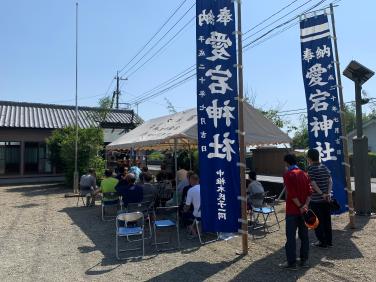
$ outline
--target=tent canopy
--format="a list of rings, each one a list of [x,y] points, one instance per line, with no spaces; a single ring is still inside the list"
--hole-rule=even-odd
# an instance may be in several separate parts
[[[185,111],[174,114],[152,119],[142,124],[136,128],[118,138],[118,139],[108,145],[107,149],[111,150],[118,149],[128,149],[132,148],[137,149],[155,149],[168,148],[174,146],[174,140],[177,139],[178,147],[183,147],[197,144],[197,109],[193,108]],[[275,144],[290,143],[291,139],[260,112],[248,104],[244,102],[244,116],[245,142],[247,146],[252,145],[260,145]]]

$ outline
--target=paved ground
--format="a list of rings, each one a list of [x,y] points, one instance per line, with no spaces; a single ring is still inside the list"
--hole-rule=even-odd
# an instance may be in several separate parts
[[[222,241],[200,246],[196,240],[191,241],[182,236],[183,246],[180,252],[161,253],[155,254],[149,246],[144,260],[117,261],[114,257],[114,222],[101,222],[99,206],[92,208],[76,207],[76,199],[63,197],[67,190],[54,186],[15,186],[13,187],[0,187],[0,203],[1,207],[0,228],[0,281],[204,281],[345,281],[376,281],[376,271],[375,264],[376,256],[375,235],[376,229],[375,218],[357,218],[357,230],[346,230],[347,215],[333,218],[334,226],[334,248],[329,250],[312,249],[310,262],[312,267],[308,269],[301,269],[296,272],[281,271],[278,267],[278,263],[284,260],[284,230],[268,234],[263,238],[259,232],[254,240],[250,237],[249,256],[242,257],[234,254],[240,245],[239,237],[228,242]],[[277,208],[282,211],[282,205]]]

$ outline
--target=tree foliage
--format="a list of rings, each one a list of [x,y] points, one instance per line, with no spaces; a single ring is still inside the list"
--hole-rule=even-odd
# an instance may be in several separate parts
[[[51,155],[50,159],[52,164],[56,166],[60,166],[63,168],[65,175],[67,184],[72,184],[75,165],[75,144],[76,132],[75,127],[73,126],[55,130],[52,135],[48,138],[47,142],[51,151]],[[91,165],[98,170],[99,174],[103,173],[105,163],[100,161],[97,154],[102,150],[104,141],[103,132],[102,128],[90,128],[84,129],[78,128],[78,170],[80,175],[84,173]]]
[[[88,114],[88,118],[95,121],[98,127],[99,127],[106,121],[107,117],[110,112],[112,108],[112,99],[109,96],[99,99],[98,104],[99,109],[95,111],[93,111]]]

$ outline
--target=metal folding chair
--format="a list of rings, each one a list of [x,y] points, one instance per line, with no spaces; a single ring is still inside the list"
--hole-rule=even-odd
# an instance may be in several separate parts
[[[217,231],[216,236],[217,236],[216,239],[211,240],[207,241],[205,241],[202,239],[202,235],[200,229],[201,222],[201,218],[195,218],[193,222],[193,226],[196,230],[199,240],[200,244],[202,245],[210,243],[217,241],[218,241],[219,237],[219,233]]]
[[[261,214],[263,221],[260,226],[264,229],[264,232],[271,232],[267,223],[270,216],[274,215],[275,219],[278,226],[278,229],[273,231],[278,231],[280,228],[280,222],[278,218],[277,214],[275,210],[275,205],[276,201],[275,197],[264,197],[264,203],[262,207],[254,207],[252,208],[252,212],[255,222],[257,222]]]
[[[128,203],[127,207],[125,208],[126,212],[141,212],[147,220],[148,222],[149,231],[149,235],[147,238],[147,239],[151,239],[152,238],[152,234],[151,217],[153,206],[153,201],[151,200],[147,201],[146,201],[138,203]]]
[[[172,182],[167,180],[166,181],[162,181],[158,183],[158,198],[159,200],[162,204],[163,205],[169,200],[172,198],[174,192],[172,184]]]
[[[120,252],[134,251],[142,249],[142,258],[145,253],[144,220],[144,216],[142,212],[133,212],[131,213],[121,213],[117,215],[116,220],[116,258],[120,260]],[[126,237],[128,242],[142,241],[142,247],[138,248],[120,249],[119,246],[119,237]],[[132,237],[138,237],[141,236],[141,239],[137,239],[133,240],[129,239]],[[119,222],[124,222],[124,227],[119,226]]]
[[[106,216],[105,213],[105,208],[108,207],[117,207],[122,204],[121,203],[118,194],[115,192],[104,192],[101,201],[101,208],[102,220],[104,221],[108,220],[112,220],[117,216]]]
[[[180,243],[179,222],[179,206],[171,206],[167,207],[156,207],[153,213],[154,215],[154,221],[153,225],[154,233],[154,243],[156,251],[165,251],[174,249],[176,248],[164,249],[158,249],[158,245],[169,244],[171,240],[171,232],[170,236],[170,240],[165,242],[158,242],[157,237],[157,231],[167,229],[176,229],[177,239],[177,248],[180,249]]]

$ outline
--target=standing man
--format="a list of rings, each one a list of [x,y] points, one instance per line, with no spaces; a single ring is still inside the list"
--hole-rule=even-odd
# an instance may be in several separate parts
[[[300,256],[300,267],[308,267],[307,263],[309,252],[309,248],[308,229],[305,225],[303,217],[304,212],[308,209],[311,193],[310,180],[305,172],[298,168],[295,154],[287,154],[284,158],[287,170],[283,175],[284,183],[286,190],[286,242],[285,247],[287,262],[279,265],[282,268],[293,270],[296,270],[296,232],[298,229],[298,236],[301,241]]]
[[[325,165],[320,162],[319,152],[315,149],[309,149],[307,155],[308,163],[309,165],[308,170],[308,174],[310,178],[313,191],[312,198],[310,204],[311,210],[315,213],[319,220],[319,225],[315,230],[315,234],[318,240],[317,242],[312,245],[322,248],[332,247],[332,231],[331,220],[330,201],[330,197],[332,189],[332,181],[331,174],[329,170]]]

